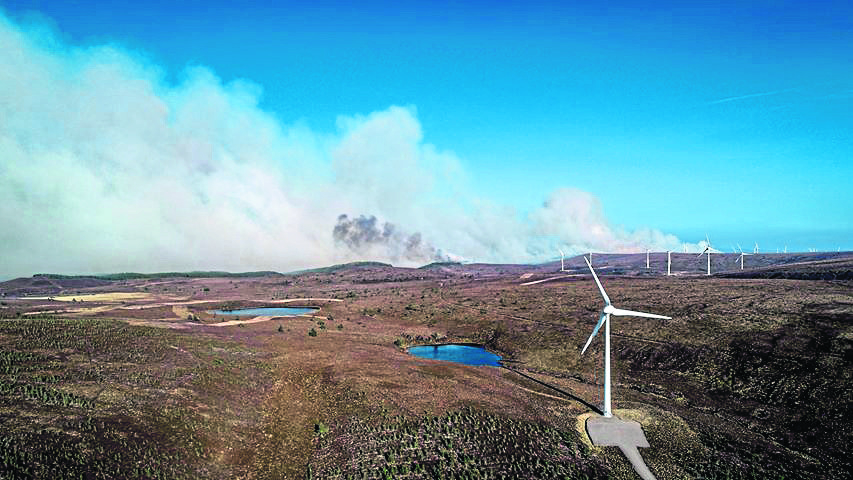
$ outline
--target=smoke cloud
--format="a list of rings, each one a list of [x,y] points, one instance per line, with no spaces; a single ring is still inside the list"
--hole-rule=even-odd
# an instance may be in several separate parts
[[[467,195],[463,164],[454,154],[425,143],[415,108],[396,106],[366,115],[340,116],[336,132],[316,132],[303,125],[285,125],[259,106],[263,89],[245,80],[224,82],[208,69],[194,66],[181,73],[178,81],[169,81],[161,68],[142,57],[112,45],[81,47],[69,45],[46,26],[17,24],[0,14],[0,183],[0,278],[44,272],[71,273],[210,269],[287,271],[357,260],[375,260],[410,266],[446,259],[497,262],[535,262],[552,258],[557,247],[573,252],[681,248],[678,238],[653,230],[627,232],[610,226],[596,197],[573,188],[552,192],[541,208],[520,219],[511,208]]]
[[[375,216],[361,216],[351,219],[345,214],[338,216],[338,221],[333,230],[333,236],[337,245],[344,246],[354,253],[363,258],[388,258],[398,263],[402,261],[421,263],[426,263],[438,261],[449,261],[453,258],[446,255],[431,245],[423,241],[420,232],[409,235],[399,231],[395,225],[389,222],[383,222],[380,227]]]

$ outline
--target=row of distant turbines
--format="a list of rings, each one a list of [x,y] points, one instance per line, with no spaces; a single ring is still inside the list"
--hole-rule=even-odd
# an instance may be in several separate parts
[[[707,255],[707,270],[706,275],[711,275],[711,253],[722,254],[723,252],[712,247],[709,237],[706,234],[705,247],[697,256]],[[732,247],[733,253],[739,253],[734,262],[740,262],[741,271],[744,269],[744,257],[760,253],[759,243],[755,242],[752,253],[746,253],[738,243],[736,248]],[[667,251],[667,276],[671,276],[671,258],[672,250]],[[561,271],[565,271],[565,255],[563,251],[558,248],[561,258]],[[651,250],[647,249],[646,254],[646,268],[650,269],[650,256]],[[776,254],[782,253],[787,254],[787,244],[781,253],[777,248]],[[592,264],[593,253],[589,252],[588,257],[588,261]],[[809,252],[815,253],[817,250],[813,248],[809,248]],[[685,244],[684,249],[684,253],[688,253],[688,248]]]
[[[662,315],[616,308],[607,294],[592,265],[592,253],[583,257],[604,301],[604,306],[599,315],[599,319],[581,351],[581,356],[585,353],[603,325],[604,329],[604,347],[603,352],[604,368],[602,414],[607,420],[602,424],[614,431],[619,431],[622,439],[626,439],[626,426],[631,422],[614,423],[610,420],[613,416],[612,403],[611,376],[610,339],[610,316],[631,316],[665,320],[669,320],[673,317]],[[629,458],[638,474],[645,479],[655,479],[654,475],[650,473],[641,458],[637,460],[638,452],[634,449],[637,456],[630,456],[628,451],[620,444],[623,451]],[[699,255],[706,255],[708,259],[708,267],[707,274],[711,275],[711,253],[722,253],[712,247],[710,240],[706,234],[706,241],[705,248]],[[756,242],[752,253],[745,253],[738,244],[737,250],[740,254],[735,261],[740,261],[742,270],[745,256],[759,253],[759,248]],[[671,271],[671,251],[667,251],[667,276]],[[650,268],[650,250],[646,251],[646,268]],[[560,250],[561,258],[561,270],[565,271],[564,253]],[[649,447],[648,442],[644,445],[637,443],[638,446]],[[645,438],[640,430],[640,435],[645,443]],[[599,431],[603,425],[597,422]],[[609,436],[607,440],[613,440]]]

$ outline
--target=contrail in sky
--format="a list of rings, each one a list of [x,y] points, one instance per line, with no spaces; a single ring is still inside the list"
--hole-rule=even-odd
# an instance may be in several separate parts
[[[744,95],[728,97],[720,99],[706,103],[706,105],[711,105],[731,102],[745,99],[768,96],[789,92],[795,90],[793,87],[789,89],[777,90],[773,91],[763,92]]]

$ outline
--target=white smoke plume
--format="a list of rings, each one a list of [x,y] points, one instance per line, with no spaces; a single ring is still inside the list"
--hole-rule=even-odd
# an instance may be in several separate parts
[[[162,69],[117,46],[77,47],[66,43],[44,26],[22,26],[0,14],[0,279],[42,272],[71,273],[210,269],[287,271],[355,260],[379,260],[407,266],[445,259],[503,262],[534,262],[552,258],[557,245],[572,251],[640,251],[646,247],[680,249],[678,239],[654,230],[626,232],[609,225],[597,200],[589,193],[565,188],[552,193],[542,207],[520,221],[511,209],[466,195],[463,164],[455,155],[425,143],[414,107],[393,107],[364,116],[340,117],[334,134],[283,124],[259,107],[261,88],[247,81],[222,82],[212,71],[199,67],[186,70],[178,82],[167,81]],[[343,214],[367,216],[343,219],[352,223],[376,216],[393,230],[382,243],[359,243],[357,235],[336,235]]]

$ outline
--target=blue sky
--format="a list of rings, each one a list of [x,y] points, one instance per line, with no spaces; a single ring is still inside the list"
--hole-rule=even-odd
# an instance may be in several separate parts
[[[244,78],[263,89],[258,107],[286,126],[298,125],[319,135],[336,133],[340,116],[368,115],[396,105],[410,108],[420,125],[424,142],[456,156],[474,198],[509,207],[519,219],[539,208],[552,191],[569,186],[593,194],[600,202],[609,224],[630,230],[649,228],[676,235],[683,242],[698,242],[707,232],[718,246],[757,241],[771,248],[790,242],[792,248],[853,249],[853,197],[848,180],[853,176],[853,6],[848,2],[667,2],[640,5],[635,2],[520,2],[496,7],[490,2],[313,2],[252,5],[229,2],[155,2],[17,1],[0,3],[15,25],[49,22],[63,44],[79,47],[112,44],[160,70],[165,84],[180,84],[187,66],[205,66],[225,83]]]

